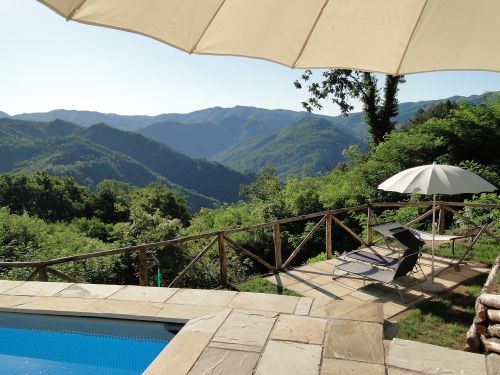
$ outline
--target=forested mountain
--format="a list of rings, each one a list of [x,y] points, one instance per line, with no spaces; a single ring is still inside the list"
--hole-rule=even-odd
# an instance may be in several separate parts
[[[59,119],[87,127],[100,123],[104,123],[118,129],[135,131],[156,141],[161,142],[188,156],[210,158],[250,139],[274,133],[303,119],[313,119],[322,118],[343,127],[346,132],[351,132],[360,137],[366,138],[367,132],[362,113],[353,113],[346,117],[338,116],[333,117],[303,112],[277,109],[273,110],[242,106],[237,106],[232,108],[215,107],[184,114],[163,114],[156,116],[129,116],[88,111],[64,110],[55,110],[44,113],[28,113],[15,115],[10,118],[25,120],[47,122]],[[399,114],[395,121],[399,124],[406,122],[416,111],[427,106],[449,99],[455,101],[467,101],[475,104],[484,100],[484,95],[475,95],[467,97],[455,96],[450,98],[417,102],[400,103]],[[5,113],[0,111],[0,117],[10,117]]]
[[[108,114],[92,111],[66,110],[62,109],[58,109],[47,112],[31,113],[25,113],[12,116],[10,118],[21,120],[41,122],[49,122],[58,119],[74,123],[75,124],[87,127],[100,123],[105,123],[110,126],[120,129],[133,131],[158,122],[161,121],[161,117],[157,116],[150,116],[140,115],[132,116],[112,114]]]
[[[239,185],[250,181],[250,177],[231,170],[218,163],[197,159],[192,159],[165,146],[137,134],[116,129],[100,124],[85,128],[64,121],[58,120],[47,123],[39,123],[0,118],[0,172],[19,170],[33,171],[44,170],[52,174],[72,176],[79,182],[94,188],[102,179],[114,179],[131,183],[138,186],[144,186],[155,180],[174,187],[178,187],[187,195],[190,205],[196,209],[202,206],[212,206],[215,201],[232,202],[239,199]]]
[[[244,177],[228,170],[219,165],[199,160],[193,160],[186,156],[210,158],[221,162],[240,171],[256,171],[271,164],[276,167],[281,177],[291,173],[300,173],[305,169],[315,172],[324,172],[342,160],[342,148],[354,143],[363,148],[366,142],[367,130],[361,113],[353,113],[346,117],[339,116],[333,117],[286,110],[272,110],[241,106],[230,108],[215,107],[184,114],[164,114],[156,116],[125,116],[86,111],[58,110],[48,112],[16,115],[8,118],[35,121],[52,121],[57,118],[84,126],[89,130],[80,129],[73,136],[83,137],[87,142],[71,140],[76,147],[87,155],[94,155],[83,164],[72,159],[71,164],[51,164],[62,159],[53,155],[42,155],[35,165],[40,168],[43,161],[47,164],[44,168],[51,171],[86,170],[75,175],[83,183],[95,185],[100,174],[96,172],[94,177],[88,175],[90,171],[104,168],[105,174],[137,183],[154,178],[163,178],[199,193],[225,201],[237,200],[237,187]],[[446,99],[400,104],[396,121],[398,125],[404,123],[417,112],[428,106]],[[465,97],[455,96],[450,100],[480,103],[496,93]],[[40,145],[35,144],[15,152],[38,158]],[[56,151],[67,158],[70,149],[61,145],[51,144],[50,151]],[[65,126],[70,134],[75,126],[58,124],[56,133],[48,136],[67,136],[60,133]],[[214,182],[213,176],[225,176],[226,185],[221,189],[221,181]],[[131,129],[140,134],[121,132],[115,129]],[[128,170],[135,170],[134,177],[124,178]],[[25,169],[30,164],[29,160],[23,159]],[[162,148],[157,142],[170,146]],[[97,144],[102,147],[91,151]],[[111,127],[94,124],[105,123]],[[8,115],[0,111],[0,117]],[[44,131],[50,132],[50,125]],[[176,153],[169,147],[184,154]],[[0,163],[9,163],[9,159]],[[129,159],[121,157],[125,154]]]
[[[306,170],[312,173],[326,172],[335,168],[339,162],[343,160],[342,151],[352,144],[358,144],[362,150],[366,147],[365,141],[340,127],[324,119],[303,119],[271,134],[258,137],[245,142],[241,142],[216,156],[214,159],[239,171],[259,172],[264,167],[271,166],[275,168],[279,176],[283,178],[290,174],[299,175]]]
[[[170,120],[148,126],[138,131],[141,134],[166,144],[179,151],[191,156],[210,158],[234,145],[259,136],[279,130],[302,119],[329,118],[325,116],[285,110],[269,110],[250,107],[237,106],[232,108],[223,108],[217,107],[191,113],[187,115],[166,115]]]

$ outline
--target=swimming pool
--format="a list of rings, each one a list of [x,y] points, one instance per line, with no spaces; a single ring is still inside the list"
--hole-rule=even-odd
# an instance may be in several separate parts
[[[141,374],[174,336],[180,327],[158,322],[145,322],[96,318],[68,317],[11,313],[0,313],[0,374],[5,375],[30,374],[84,374],[88,375],[115,374]]]

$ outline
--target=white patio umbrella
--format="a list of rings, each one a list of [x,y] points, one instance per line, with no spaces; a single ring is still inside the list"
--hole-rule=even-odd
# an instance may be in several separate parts
[[[449,195],[453,194],[470,193],[490,192],[498,189],[496,187],[477,175],[461,168],[455,166],[434,164],[421,166],[408,169],[398,173],[380,184],[378,188],[382,190],[403,193],[433,194],[432,233],[432,261],[431,284],[434,280],[435,226],[436,194],[445,194]]]
[[[268,60],[293,68],[343,68],[394,74],[403,74],[442,70],[479,70],[500,71],[500,0],[494,0],[118,0],[38,0],[68,20],[133,32],[150,37],[189,53],[242,56]]]

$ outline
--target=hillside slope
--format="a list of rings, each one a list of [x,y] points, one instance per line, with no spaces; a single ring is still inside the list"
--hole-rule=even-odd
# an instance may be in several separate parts
[[[281,178],[289,174],[299,175],[305,170],[314,173],[325,172],[333,168],[343,159],[342,150],[352,144],[358,144],[362,148],[366,147],[365,141],[324,119],[304,119],[272,134],[258,137],[246,142],[241,143],[216,156],[215,160],[241,171],[257,172],[265,166],[274,166]]]
[[[164,115],[170,120],[145,127],[137,132],[168,145],[173,148],[190,156],[210,158],[236,144],[258,136],[271,133],[299,120],[305,118],[321,118],[326,117],[308,113],[284,110],[270,110],[251,107],[236,106],[232,108],[223,108],[217,107],[191,113],[187,115]]]
[[[232,170],[218,163],[201,159],[193,159],[175,151],[168,147],[136,133],[122,131],[100,124],[81,131],[82,136],[95,143],[117,152],[123,153],[142,163],[153,171],[170,180],[186,188],[191,189],[221,201],[232,202],[239,199],[239,186],[243,183],[249,183],[252,178]]]
[[[59,120],[48,123],[40,123],[15,120],[7,118],[0,121],[0,172],[23,170],[29,171],[44,170],[55,175],[66,175],[74,177],[78,182],[94,187],[103,179],[115,179],[142,186],[154,181],[158,181],[173,187],[179,187],[187,197],[191,206],[195,208],[212,206],[215,201],[232,202],[239,199],[239,185],[250,181],[250,177],[229,169],[220,164],[204,160],[192,159],[156,142],[134,133],[122,131],[103,125],[97,125],[87,128]]]

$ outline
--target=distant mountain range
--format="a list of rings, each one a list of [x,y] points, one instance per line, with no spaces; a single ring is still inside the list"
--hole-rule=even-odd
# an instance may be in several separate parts
[[[192,174],[190,168],[195,165],[206,171],[222,173],[219,164],[197,160],[187,169],[177,168],[178,163],[171,163],[162,170],[158,164],[169,164],[165,161],[157,159],[160,152],[165,158],[167,153],[176,154],[171,160],[192,160],[187,157],[213,159],[241,172],[257,172],[263,167],[271,165],[276,167],[282,178],[291,173],[299,173],[305,169],[314,173],[327,171],[342,160],[342,150],[350,144],[357,144],[362,148],[366,147],[367,129],[361,112],[353,113],[346,117],[338,116],[328,116],[303,112],[277,109],[273,110],[241,106],[230,108],[215,107],[184,114],[163,114],[156,116],[126,116],[87,111],[65,110],[56,110],[44,113],[28,113],[11,116],[0,111],[0,117],[35,122],[50,122],[58,119],[91,128],[78,132],[78,143],[82,150],[88,150],[91,145],[81,143],[82,138],[93,146],[98,145],[121,155],[125,155],[131,159],[120,159],[122,163],[135,161],[173,183],[220,200],[219,184],[212,186],[210,180],[201,181],[198,174]],[[401,103],[396,121],[398,125],[404,123],[420,109],[445,100],[465,101],[477,104],[484,100],[487,94],[466,97],[460,96],[428,101]],[[112,128],[133,131],[138,134],[125,133],[116,138]],[[105,153],[106,165],[118,160],[115,154]],[[237,175],[231,170],[232,181],[247,180],[247,176]],[[235,200],[237,187],[233,187],[233,192],[223,199]],[[42,160],[51,165],[47,158],[37,158],[37,162],[29,165],[38,167]],[[138,172],[139,181],[150,180],[142,175]],[[166,174],[164,169],[175,171],[176,175]],[[167,146],[160,151],[157,141]],[[108,127],[93,125],[104,122]],[[90,178],[89,183],[96,183],[96,178]],[[63,153],[65,156],[70,151],[67,147]],[[123,140],[126,134],[127,142]],[[183,154],[175,153],[173,149]]]
[[[233,202],[239,199],[239,184],[250,183],[251,177],[232,170],[218,163],[200,159],[193,159],[170,148],[138,134],[113,128],[103,124],[99,124],[86,128],[60,120],[44,123],[5,118],[0,120],[0,172],[23,170],[27,171],[44,170],[51,174],[73,176],[78,182],[94,187],[104,179],[115,179],[141,186],[156,181],[178,188],[186,195],[192,208],[211,207],[216,202]]]

